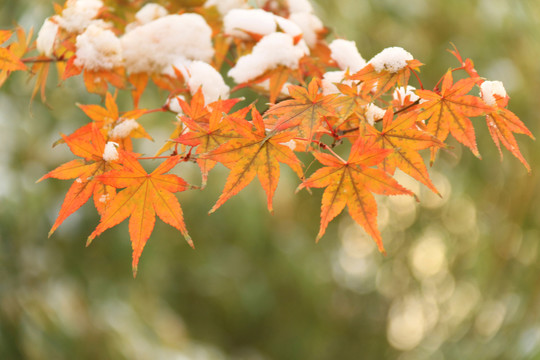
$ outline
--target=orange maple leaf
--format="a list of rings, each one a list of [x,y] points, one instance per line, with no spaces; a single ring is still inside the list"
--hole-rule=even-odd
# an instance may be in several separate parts
[[[29,41],[27,36],[22,28],[18,28],[16,32],[17,33],[18,41],[11,44],[5,47],[0,47],[0,72],[1,70],[0,85],[1,85],[10,72],[27,69],[26,65],[21,61],[21,57],[23,56],[27,49]],[[12,30],[0,30],[0,44],[4,43],[12,36],[13,32]],[[29,35],[31,36],[31,31]]]
[[[394,113],[391,107],[386,112],[383,118],[383,127],[381,131],[372,126],[365,124],[365,132],[364,136],[372,136],[377,144],[383,149],[389,149],[393,151],[379,163],[378,167],[393,176],[397,167],[415,179],[421,182],[434,192],[438,194],[437,190],[431,181],[422,157],[417,151],[433,147],[444,147],[444,144],[438,140],[432,135],[417,128],[416,125],[417,114],[411,108],[409,112],[401,114],[394,120]]]
[[[117,142],[121,145],[123,149],[130,151],[132,150],[131,138],[146,138],[151,140],[151,137],[140,124],[131,130],[128,136],[121,138],[115,137],[114,128],[125,121],[134,120],[138,118],[146,113],[146,109],[136,109],[125,112],[120,115],[115,99],[112,94],[107,92],[105,100],[105,107],[93,104],[89,105],[77,104],[85,113],[102,131],[106,136],[110,137],[110,140]]]
[[[201,135],[208,129],[210,114],[214,112],[228,113],[242,98],[236,98],[224,100],[219,100],[213,103],[205,104],[204,96],[202,92],[202,88],[199,88],[189,103],[179,97],[177,99],[183,113],[178,119],[175,129],[169,138],[173,141],[166,142],[157,153],[157,155],[161,154],[174,146],[176,141],[182,134],[186,132],[185,124],[189,130],[196,132],[203,132],[198,134]],[[184,137],[185,142],[177,141],[180,143],[192,146],[196,146],[201,143],[194,139],[198,136],[193,134],[193,137],[189,136]],[[188,138],[194,138],[190,142]]]
[[[476,79],[472,78],[468,78],[460,80],[454,84],[450,69],[443,78],[442,85],[440,92],[425,90],[416,90],[416,94],[422,99],[426,101],[420,105],[423,109],[419,114],[419,119],[428,119],[427,130],[443,143],[450,132],[456,140],[457,140],[469,148],[475,156],[480,157],[477,146],[474,128],[469,117],[479,116],[491,111],[493,109],[485,104],[480,97],[471,95],[467,95],[476,83]],[[431,148],[431,164],[434,161],[438,148]]]
[[[526,168],[529,173],[531,168],[521,153],[518,145],[513,133],[525,134],[534,140],[535,139],[533,135],[518,117],[508,109],[497,107],[495,110],[486,115],[486,120],[490,134],[498,149],[501,157],[503,156],[500,144],[504,145],[515,157],[519,159]]]
[[[241,136],[232,129],[229,121],[224,120],[223,116],[229,106],[222,105],[220,101],[219,103],[214,103],[212,111],[208,118],[208,122],[204,121],[195,121],[188,117],[184,116],[180,117],[181,122],[186,125],[188,130],[173,140],[178,143],[190,146],[197,146],[196,154],[205,154],[215,149],[226,142]],[[201,157],[196,160],[201,170],[202,176],[202,188],[206,186],[209,171],[215,166],[216,161],[205,157]],[[246,107],[228,116],[229,117],[237,117],[244,119],[251,107]]]
[[[335,115],[335,104],[336,94],[324,95],[320,92],[320,80],[315,78],[309,84],[307,89],[301,86],[289,85],[289,92],[293,99],[282,101],[272,107],[264,114],[267,116],[279,116],[277,120],[273,131],[279,131],[287,129],[294,129],[298,136],[304,138],[307,142],[308,147],[321,125],[325,116]]]
[[[352,147],[348,162],[324,153],[313,153],[317,160],[324,165],[301,184],[297,189],[308,188],[325,188],[322,198],[320,231],[317,236],[317,241],[323,236],[330,221],[340,214],[346,205],[352,218],[365,229],[368,234],[375,240],[380,251],[385,253],[381,236],[377,226],[377,205],[372,192],[384,195],[395,195],[402,194],[413,195],[413,193],[400,185],[383,170],[371,167],[382,162],[393,150],[382,149],[374,145],[373,140],[367,140],[359,137]]]
[[[210,159],[221,162],[231,169],[222,194],[209,213],[213,212],[229,199],[245,187],[257,176],[267,195],[268,210],[273,213],[272,199],[277,186],[280,175],[280,162],[287,164],[296,172],[298,176],[302,177],[301,163],[290,148],[283,144],[292,140],[295,135],[291,132],[284,132],[277,134],[266,134],[265,125],[260,114],[253,107],[252,112],[252,123],[239,117],[227,117],[234,128],[242,137],[238,139],[234,139],[227,142],[206,156]]]
[[[64,180],[69,179],[76,179],[68,191],[66,195],[58,216],[49,233],[49,238],[62,222],[89,200],[90,196],[93,196],[95,207],[101,215],[104,212],[109,202],[115,196],[115,189],[96,180],[96,177],[119,166],[116,162],[104,161],[103,154],[105,146],[105,140],[103,136],[96,127],[91,124],[81,128],[69,136],[63,136],[63,139],[70,148],[73,153],[84,159],[76,159],[64,164],[53,170],[38,180],[38,182],[48,178],[55,178]]]
[[[166,223],[176,228],[182,233],[189,245],[193,248],[193,243],[189,235],[184,222],[182,208],[173,193],[186,190],[189,186],[181,177],[173,174],[164,174],[173,168],[182,159],[179,155],[171,157],[158,166],[152,173],[148,174],[140,164],[133,154],[120,150],[120,161],[123,165],[123,169],[110,171],[97,177],[98,181],[116,188],[125,188],[117,194],[101,217],[100,223],[88,238],[88,244],[97,236],[106,230],[115,226],[130,216],[129,229],[133,252],[132,268],[134,276],[136,276],[138,262],[144,247],[154,228],[156,214]]]
[[[407,60],[407,66],[396,72],[391,72],[384,70],[378,72],[371,63],[369,63],[357,72],[349,76],[348,79],[355,80],[362,82],[362,88],[365,93],[372,92],[372,100],[382,95],[396,85],[407,85],[412,70],[413,71],[417,71],[423,64],[417,60]]]

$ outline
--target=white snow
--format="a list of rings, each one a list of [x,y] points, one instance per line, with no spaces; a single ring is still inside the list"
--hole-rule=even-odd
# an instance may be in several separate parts
[[[201,87],[205,100],[206,104],[222,99],[227,99],[229,96],[229,88],[225,83],[221,74],[210,65],[201,61],[194,61],[187,67],[188,75],[188,79],[187,83],[191,94],[194,95],[198,90]]]
[[[276,32],[276,25],[275,15],[261,9],[232,9],[224,18],[224,30],[225,34],[242,39],[250,39],[250,37],[245,31],[261,35],[267,35]]]
[[[248,6],[246,2],[246,0],[207,0],[204,5],[206,7],[216,6],[219,13],[223,16],[227,14],[230,11],[234,9],[246,8]]]
[[[413,92],[417,89],[415,87],[408,85],[406,86],[408,87],[396,87],[396,88],[393,93],[393,99],[397,101],[400,101],[401,105],[403,105],[404,100],[408,95],[409,97],[409,101],[414,102],[419,99],[419,98],[420,97]]]
[[[375,121],[375,120],[382,119],[385,113],[385,110],[372,103],[371,103],[366,106],[366,110],[365,115],[366,119],[370,125],[374,125]]]
[[[214,51],[211,40],[212,31],[202,16],[192,13],[186,13],[181,15],[168,15],[160,18],[138,27],[127,33],[121,39],[125,65],[129,73],[148,72],[162,72],[180,58],[184,58],[188,60],[198,60],[209,62],[212,58]]]
[[[180,115],[182,115],[184,114],[179,102],[179,99],[185,101],[185,97],[182,95],[178,95],[180,96],[177,96],[168,100],[167,104],[166,104],[169,110],[176,113]]]
[[[309,0],[287,0],[287,2],[290,13],[309,13],[313,12],[313,8]]]
[[[168,15],[167,10],[162,6],[158,4],[154,3],[148,3],[141,8],[135,15],[136,20],[139,24],[143,25],[162,17]]]
[[[133,130],[137,129],[140,126],[138,122],[134,119],[125,119],[125,120],[121,122],[117,125],[109,132],[109,136],[112,138],[120,139],[125,138],[129,136]]]
[[[122,50],[120,41],[112,31],[105,29],[92,23],[82,34],[77,36],[76,43],[77,48],[76,53],[75,65],[80,66],[88,70],[109,70],[122,64]]]
[[[118,143],[112,141],[108,141],[105,146],[103,154],[103,159],[108,162],[118,160],[119,156],[117,149],[119,145]]]
[[[331,42],[329,46],[331,52],[331,56],[333,60],[337,63],[340,69],[345,70],[349,68],[351,74],[356,73],[366,65],[366,61],[362,57],[358,51],[355,42],[342,39],[336,39]]]
[[[292,36],[293,38],[303,34],[302,29],[294,22],[288,19],[284,18],[280,16],[274,16],[276,22],[280,29],[284,32]]]
[[[56,17],[53,16],[45,20],[38,34],[36,41],[36,46],[38,51],[42,54],[46,56],[51,56],[53,52],[57,33],[59,29],[59,25],[51,19]]]
[[[243,83],[256,78],[267,71],[275,68],[280,65],[294,69],[298,68],[298,62],[308,51],[305,43],[301,41],[296,45],[293,44],[293,39],[290,35],[283,33],[272,33],[264,37],[255,45],[251,54],[240,57],[236,64],[227,74],[233,78],[236,83]]]
[[[225,34],[238,38],[246,40],[250,39],[249,33],[257,34],[263,36],[276,32],[279,29],[293,37],[303,34],[302,30],[298,24],[288,19],[260,9],[232,9],[224,18],[224,30]]]
[[[485,103],[489,106],[496,106],[496,99],[493,95],[497,95],[504,98],[507,94],[503,84],[501,81],[484,81],[480,87],[481,89],[480,94]]]
[[[336,87],[335,83],[341,83],[344,79],[345,71],[330,71],[323,74],[322,85],[323,93],[324,95],[337,94],[341,93],[337,87]],[[349,83],[352,81],[348,81]]]
[[[288,141],[283,143],[280,143],[280,145],[283,145],[289,147],[293,152],[296,148],[296,144],[295,140],[292,139]]]
[[[100,9],[104,6],[102,0],[68,0],[64,9],[61,15],[58,19],[58,22],[61,27],[69,32],[81,32],[91,24],[92,20],[96,18]]]
[[[265,79],[265,80],[256,84],[257,87],[269,92],[270,90],[270,81],[269,79]],[[280,94],[282,95],[289,96],[290,95],[288,86],[292,85],[294,85],[289,82],[285,82],[282,87],[280,91]]]
[[[300,28],[303,34],[303,38],[309,47],[313,47],[316,43],[318,39],[318,33],[324,29],[324,26],[322,22],[318,17],[313,14],[305,12],[299,12],[297,13],[292,13],[289,18],[289,20],[297,24]]]
[[[369,61],[373,66],[376,72],[380,72],[384,70],[394,74],[407,66],[407,61],[413,60],[413,56],[407,51],[400,47],[391,47],[385,49],[376,55]]]
[[[209,64],[202,61],[191,61],[181,57],[179,57],[174,61],[172,65],[165,69],[163,73],[172,77],[176,76],[174,69],[175,68],[181,73],[190,91],[191,95],[195,94],[201,85],[206,104],[216,101],[220,98],[226,100],[229,96],[229,92],[230,88],[226,85],[224,80],[220,73]]]

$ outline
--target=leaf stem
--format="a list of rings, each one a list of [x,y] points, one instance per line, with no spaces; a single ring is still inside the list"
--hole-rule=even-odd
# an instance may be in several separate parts
[[[26,63],[42,63],[61,62],[65,62],[68,60],[61,58],[53,58],[33,57],[28,57],[30,58],[21,59],[21,62]]]

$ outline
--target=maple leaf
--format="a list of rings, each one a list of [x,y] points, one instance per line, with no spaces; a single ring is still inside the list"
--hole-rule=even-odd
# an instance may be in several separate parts
[[[325,166],[315,172],[298,187],[297,191],[303,188],[325,188],[322,198],[320,230],[317,236],[317,241],[323,236],[328,225],[347,205],[349,213],[354,220],[363,227],[366,231],[375,241],[380,251],[384,253],[381,235],[377,227],[377,205],[372,192],[384,195],[397,195],[402,194],[413,195],[413,193],[400,185],[383,170],[371,167],[382,162],[393,150],[382,149],[374,145],[373,140],[369,140],[359,137],[352,147],[348,161],[323,153],[313,153],[317,160]]]
[[[73,76],[83,73],[83,80],[88,92],[103,95],[107,93],[109,83],[116,88],[125,88],[126,78],[124,67],[119,66],[109,70],[89,70],[75,64],[76,60],[76,55],[72,55],[67,62],[66,66],[62,74],[62,79],[65,80]]]
[[[85,113],[104,133],[114,141],[118,142],[125,150],[131,151],[132,147],[131,138],[143,138],[152,139],[150,136],[140,124],[124,137],[120,138],[113,137],[115,136],[114,128],[125,121],[134,120],[146,113],[146,109],[136,109],[128,111],[120,115],[115,99],[112,94],[108,93],[107,92],[105,100],[105,107],[93,104],[89,105],[77,104]]]
[[[148,174],[140,164],[133,154],[120,150],[120,162],[124,165],[122,169],[110,171],[97,177],[98,181],[110,186],[124,189],[118,192],[102,216],[99,224],[89,237],[87,245],[96,237],[108,229],[115,226],[130,216],[129,229],[133,252],[132,268],[134,276],[136,276],[139,259],[144,247],[154,228],[156,215],[166,223],[176,228],[182,233],[189,245],[193,248],[193,243],[188,233],[184,222],[182,209],[177,199],[172,193],[185,191],[190,186],[180,177],[173,174],[164,174],[173,168],[182,159],[180,155],[170,157],[156,168],[152,173]]]
[[[407,66],[396,72],[391,72],[384,70],[378,72],[370,62],[363,68],[354,74],[350,75],[348,79],[360,81],[362,82],[362,88],[365,93],[372,91],[372,101],[380,96],[396,85],[407,85],[412,70],[413,71],[417,71],[423,64],[417,60],[413,59],[414,60],[407,60]]]
[[[31,101],[33,100],[38,92],[40,92],[42,102],[46,103],[46,97],[45,90],[50,67],[52,65],[48,62],[37,62],[32,65],[32,73],[36,75],[36,82],[33,89],[31,97]],[[44,59],[46,57],[41,57]]]
[[[307,89],[301,86],[290,85],[288,90],[293,100],[285,100],[273,106],[264,114],[268,116],[279,116],[274,127],[274,131],[281,131],[287,129],[295,129],[299,137],[305,138],[308,147],[322,123],[324,116],[335,115],[335,104],[336,94],[328,95],[324,95],[319,92],[320,88],[320,80],[315,78],[309,84]]]
[[[12,71],[27,70],[26,65],[21,61],[21,57],[26,53],[32,34],[32,30],[30,30],[28,36],[22,28],[18,27],[16,31],[17,37],[17,41],[10,44],[6,47],[0,47],[0,85],[1,87]],[[0,44],[6,42],[12,35],[14,31],[10,30],[0,30]]]
[[[292,140],[295,135],[291,132],[284,132],[277,134],[266,134],[264,121],[260,115],[254,107],[252,113],[252,123],[240,117],[228,117],[234,128],[242,137],[238,139],[230,140],[206,156],[212,160],[221,162],[231,170],[222,193],[218,200],[209,213],[213,212],[230,198],[235,195],[246,186],[257,176],[267,196],[268,211],[273,212],[272,199],[278,183],[280,174],[279,162],[284,163],[291,167],[299,177],[302,177],[301,163],[290,148],[283,144]],[[251,129],[255,126],[255,132]]]
[[[531,168],[521,153],[518,145],[513,133],[525,134],[534,140],[535,139],[531,132],[527,128],[516,115],[507,109],[498,107],[493,111],[486,115],[486,120],[490,134],[498,149],[501,157],[503,156],[500,144],[504,145],[515,157],[519,159],[526,168],[529,173]]]
[[[467,95],[476,83],[476,79],[468,78],[460,80],[454,84],[450,69],[443,78],[442,85],[440,92],[436,92],[427,90],[416,90],[416,94],[422,99],[426,101],[421,105],[423,109],[419,114],[419,119],[428,119],[427,130],[443,143],[450,132],[456,140],[457,140],[469,148],[475,156],[480,157],[477,146],[474,128],[469,117],[479,116],[492,110],[491,108],[483,102],[481,98],[471,95]],[[438,148],[431,148],[431,164],[434,161]]]
[[[365,136],[371,136],[375,139],[375,143],[383,149],[394,150],[378,164],[378,167],[391,175],[395,174],[395,169],[398,168],[412,177],[421,182],[438,195],[439,193],[431,181],[422,157],[417,151],[433,147],[443,147],[444,143],[441,142],[429,133],[420,130],[415,126],[417,117],[416,113],[411,107],[408,112],[401,114],[394,120],[394,113],[391,107],[386,112],[383,118],[383,127],[381,131],[372,126],[365,124]]]
[[[209,121],[210,115],[213,110],[228,113],[242,98],[237,98],[222,100],[206,105],[201,87],[199,88],[191,100],[190,104],[181,98],[177,98],[179,104],[182,109],[183,115],[179,116],[179,121],[177,121],[175,130],[173,132],[170,137],[171,141],[167,142],[157,153],[157,156],[168,150],[175,145],[175,141],[185,132],[184,122],[191,131],[199,132],[200,135],[208,130]],[[186,142],[180,141],[177,142],[192,146],[196,146],[201,143],[195,140],[194,140],[197,136],[189,136],[183,137]],[[189,141],[187,140],[192,137],[193,137],[193,141]]]
[[[189,130],[174,139],[175,142],[191,146],[197,146],[196,154],[206,154],[228,141],[240,137],[232,128],[229,122],[223,119],[223,113],[227,113],[224,105],[220,103],[215,104],[212,111],[209,116],[208,123],[201,121],[197,122],[188,117],[183,116],[179,117]],[[205,157],[201,157],[196,160],[201,170],[202,176],[202,187],[206,187],[208,172],[215,166],[216,161]],[[251,107],[246,107],[227,117],[237,117],[244,119]]]
[[[92,195],[96,209],[101,215],[105,210],[109,202],[115,195],[115,189],[96,180],[96,177],[106,172],[118,167],[118,163],[105,161],[103,158],[103,154],[105,146],[105,140],[103,136],[95,126],[90,124],[78,130],[70,136],[63,136],[63,139],[73,153],[84,159],[76,159],[64,164],[53,170],[38,180],[38,182],[48,178],[55,178],[64,180],[71,179],[76,179],[68,191],[66,195],[58,216],[49,233],[49,238],[63,221],[87,202]],[[87,138],[87,134],[90,134],[90,142]]]
[[[0,48],[0,69],[7,71],[26,70],[26,65],[20,61],[20,59],[16,56],[7,48]]]
[[[136,73],[134,74],[130,74],[128,78],[129,82],[133,85],[133,90],[131,91],[134,104],[135,107],[138,107],[139,100],[147,85],[150,76],[146,73]]]

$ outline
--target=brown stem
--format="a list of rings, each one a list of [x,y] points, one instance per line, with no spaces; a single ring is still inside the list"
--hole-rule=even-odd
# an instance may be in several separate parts
[[[43,63],[60,62],[64,62],[68,60],[61,58],[52,58],[32,57],[28,57],[30,58],[21,59],[21,62],[26,63]]]

